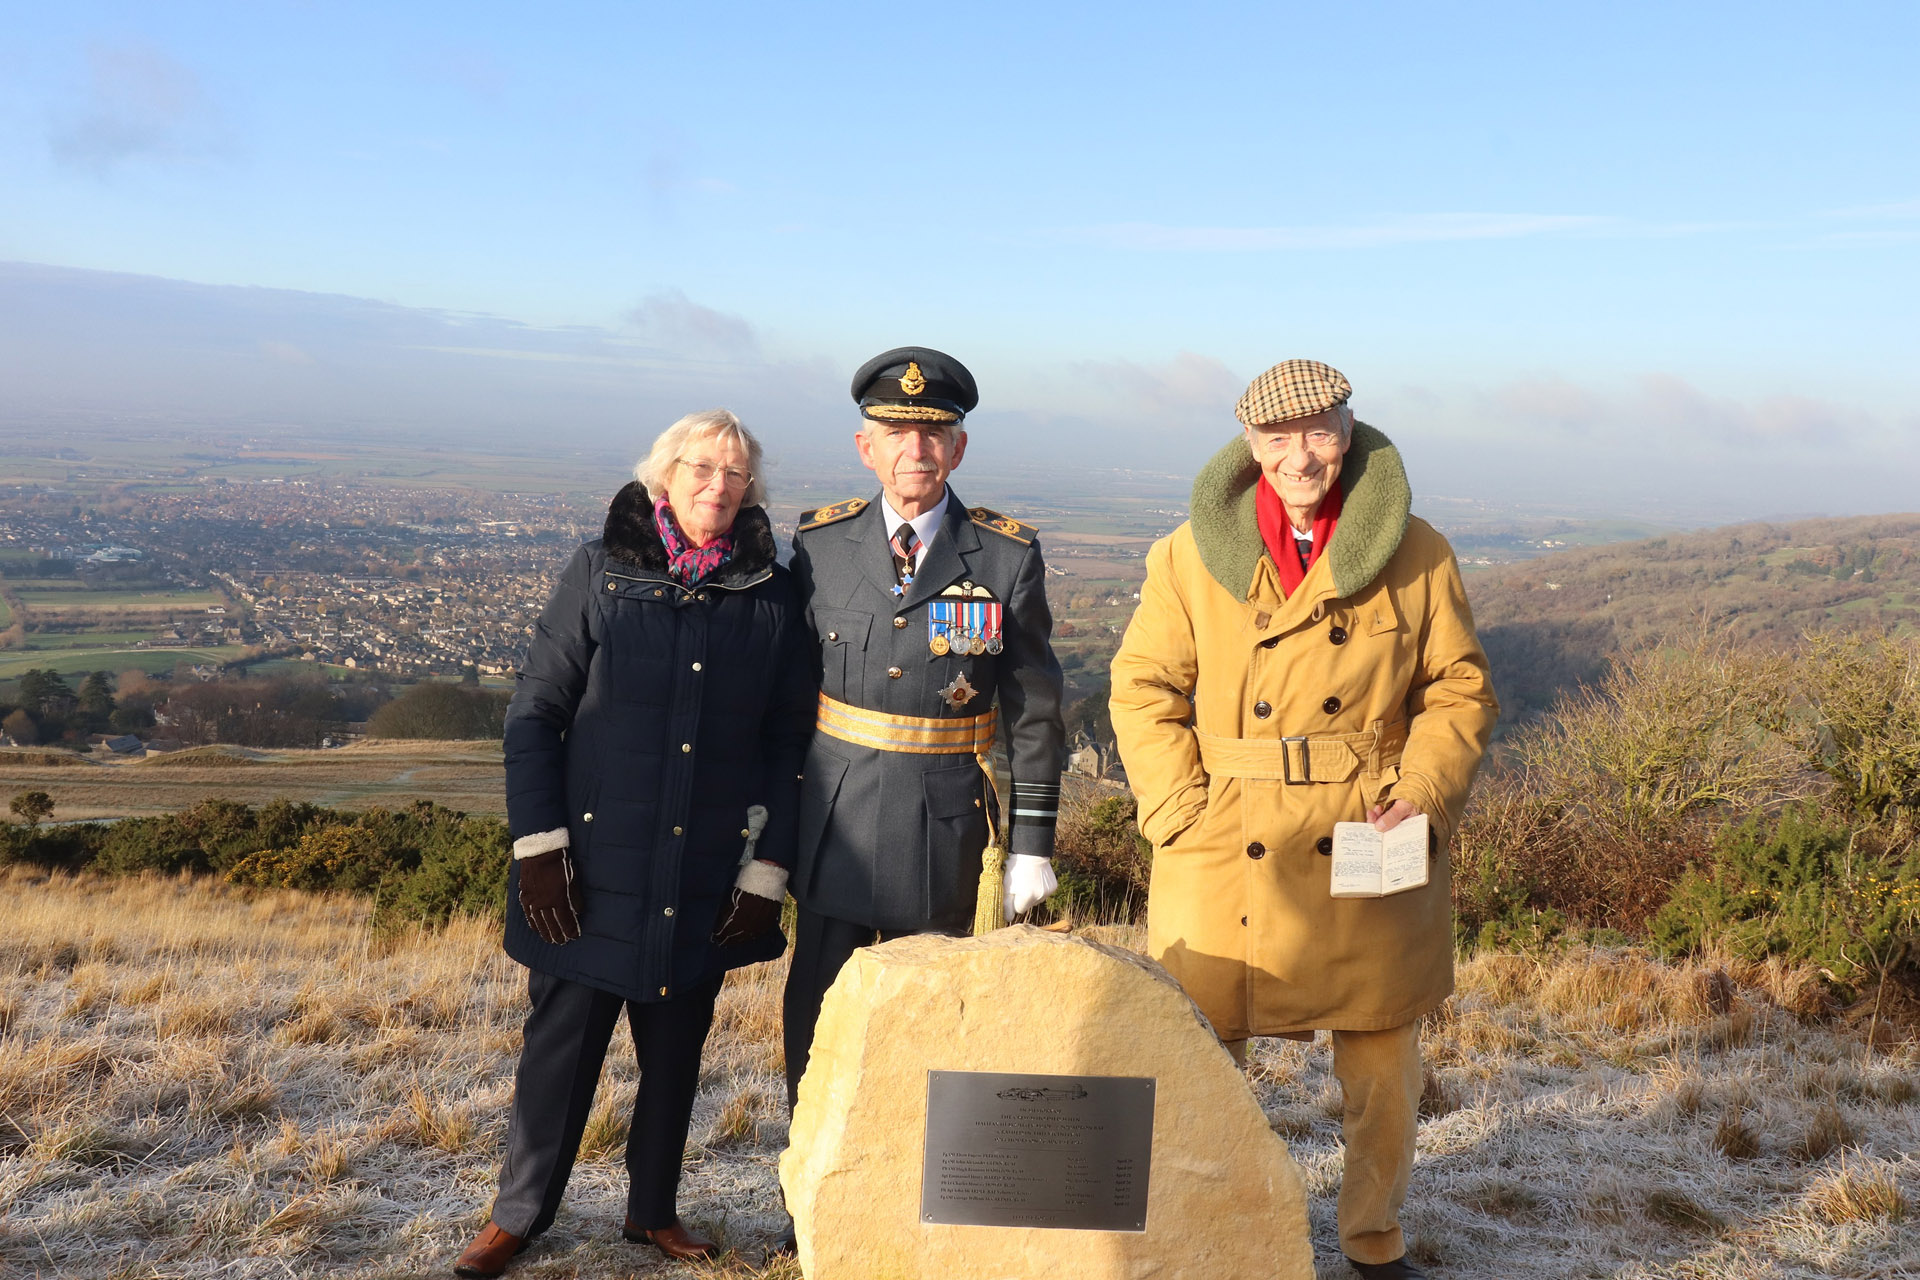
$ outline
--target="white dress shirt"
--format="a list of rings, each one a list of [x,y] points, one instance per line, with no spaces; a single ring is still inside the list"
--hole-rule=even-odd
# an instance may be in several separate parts
[[[914,573],[918,572],[924,561],[932,539],[937,535],[952,493],[948,489],[933,508],[910,520],[901,515],[891,507],[883,491],[880,500],[885,518],[884,536],[890,540],[902,523],[909,524],[913,529],[917,540],[914,552]]]

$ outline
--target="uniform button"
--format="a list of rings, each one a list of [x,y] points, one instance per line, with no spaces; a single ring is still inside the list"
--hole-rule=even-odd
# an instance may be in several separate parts
[[[707,597],[706,597],[704,593],[700,593],[695,596],[696,601],[700,602],[704,602]]]
[[[1259,842],[1252,842],[1247,847],[1247,854],[1249,858],[1256,860],[1263,858],[1266,851],[1263,844]]]
[[[904,629],[907,625],[907,619],[903,616],[896,616],[893,620],[893,625],[895,629]]]
[[[682,753],[690,753],[691,749],[691,745],[687,743],[683,743],[681,749]]]
[[[1280,640],[1280,636],[1275,636],[1262,641],[1260,647],[1270,650],[1276,648]]]
[[[890,678],[899,679],[903,674],[903,669],[897,666],[888,667],[887,673]]]
[[[1270,704],[1266,700],[1262,700],[1255,703],[1253,710],[1256,717],[1263,719],[1268,718],[1271,714],[1272,709]]]
[[[663,997],[668,995],[669,987],[663,986],[658,989],[658,994]]]
[[[608,582],[606,585],[606,590],[612,592],[617,589],[616,584],[612,582]]]
[[[667,917],[672,917],[675,913],[675,909],[670,906],[664,909],[664,915]]]
[[[677,837],[683,835],[683,828],[677,825],[672,828],[672,834]]]
[[[826,638],[830,641],[837,641],[839,637],[837,631],[829,631]]]
[[[1243,927],[1247,925],[1248,917],[1243,915],[1239,920]]]
[[[1337,625],[1331,628],[1329,632],[1329,639],[1332,644],[1337,645],[1344,644],[1348,637],[1347,630]]]
[[[740,833],[742,838],[750,838],[751,834],[750,829],[742,829]]]
[[[1340,699],[1336,696],[1330,696],[1323,701],[1322,706],[1324,712],[1329,715],[1333,715],[1341,709],[1342,703]]]
[[[1324,836],[1317,839],[1315,847],[1317,852],[1323,856],[1330,856],[1333,848],[1333,839],[1329,836]]]
[[[582,820],[585,822],[589,823],[594,820],[594,816],[592,812],[584,812]]]
[[[700,672],[703,668],[703,664],[696,661],[691,664],[691,670],[695,672]]]
[[[656,588],[653,593],[656,597],[663,596],[664,592],[663,589]]]
[[[973,802],[976,808],[982,807],[982,802],[979,798],[975,798]]]

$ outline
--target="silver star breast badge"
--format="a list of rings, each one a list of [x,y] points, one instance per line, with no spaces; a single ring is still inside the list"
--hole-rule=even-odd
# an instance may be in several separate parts
[[[952,682],[940,690],[939,694],[950,707],[957,709],[963,707],[976,696],[978,691],[971,686],[964,673],[956,676]]]

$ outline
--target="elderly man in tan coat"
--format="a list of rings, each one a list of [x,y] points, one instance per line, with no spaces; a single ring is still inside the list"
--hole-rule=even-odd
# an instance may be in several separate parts
[[[1145,835],[1155,847],[1149,905],[1150,950],[1194,998],[1238,1061],[1252,1034],[1306,1039],[1329,1029],[1344,1100],[1345,1171],[1338,1202],[1339,1239],[1350,1263],[1365,1277],[1416,1277],[1398,1221],[1411,1168],[1422,1079],[1417,1026],[1453,989],[1448,848],[1498,713],[1453,552],[1441,534],[1410,513],[1410,489],[1398,452],[1382,433],[1352,419],[1346,378],[1318,361],[1287,360],[1256,379],[1235,410],[1245,429],[1204,467],[1193,488],[1190,521],[1152,547],[1141,601],[1112,666],[1111,714]],[[1334,899],[1329,890],[1335,822],[1366,820],[1385,831],[1420,814],[1430,822],[1429,883],[1388,897]]]

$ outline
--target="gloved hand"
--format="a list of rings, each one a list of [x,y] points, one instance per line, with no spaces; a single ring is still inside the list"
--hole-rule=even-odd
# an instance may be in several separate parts
[[[722,946],[753,940],[773,930],[779,922],[781,902],[752,893],[737,887],[732,892],[730,904],[722,913],[712,935],[712,942]]]
[[[1003,870],[1004,908],[1009,920],[1026,913],[1041,903],[1057,889],[1058,883],[1050,858],[1016,853],[1008,856]]]
[[[542,939],[553,944],[563,944],[579,937],[582,933],[579,917],[584,905],[579,887],[574,877],[567,849],[563,847],[516,861],[520,872],[518,900],[529,924]]]

